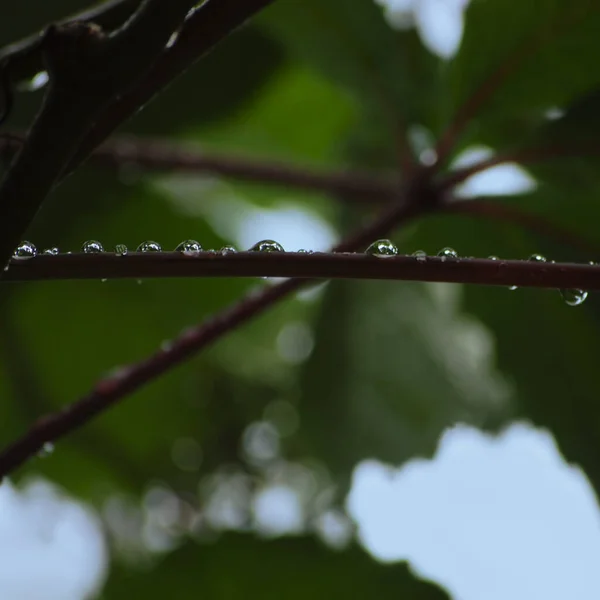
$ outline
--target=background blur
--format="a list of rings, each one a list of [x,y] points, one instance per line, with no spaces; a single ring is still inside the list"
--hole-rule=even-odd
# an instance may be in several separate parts
[[[309,288],[271,310],[42,454],[0,489],[0,599],[9,600],[176,598],[397,598],[469,600],[595,598],[600,594],[600,517],[593,488],[583,472],[562,457],[581,464],[598,487],[598,409],[599,303],[593,296],[578,308],[567,307],[557,292],[384,282],[337,282]],[[343,0],[279,0],[250,24],[235,33],[124,128],[124,133],[166,138],[210,150],[324,168],[351,165],[379,168],[395,166],[387,122],[364,93],[379,72],[407,106],[410,144],[426,163],[450,101],[443,93],[443,78],[466,61],[483,60],[474,50],[496,26],[509,38],[511,16],[493,21],[477,0],[468,8],[466,0],[356,0],[351,11]],[[269,281],[233,279],[31,283],[3,285],[0,297],[0,441],[8,444],[41,415],[78,399],[106,372],[147,355],[186,328]],[[114,170],[85,165],[46,202],[27,237],[38,246],[76,252],[87,239],[99,239],[107,249],[155,239],[167,250],[192,237],[209,249],[231,244],[244,249],[267,237],[290,249],[324,250],[375,209],[320,195],[211,177],[154,173],[133,162]],[[462,187],[461,196],[492,195],[507,205],[520,204],[600,243],[593,177],[587,163],[569,164],[557,184],[555,170],[504,165],[472,178]],[[462,255],[524,258],[537,251],[557,260],[597,260],[511,224],[447,215],[420,219],[393,237],[403,253],[452,246]],[[23,0],[1,10],[0,45],[39,30],[43,24],[87,6],[82,0]],[[526,123],[555,122],[564,107],[550,104],[498,128],[499,118],[471,131],[452,163],[459,166],[490,155]],[[41,100],[40,76],[19,92],[8,127],[25,128]],[[469,50],[459,48],[464,30]]]

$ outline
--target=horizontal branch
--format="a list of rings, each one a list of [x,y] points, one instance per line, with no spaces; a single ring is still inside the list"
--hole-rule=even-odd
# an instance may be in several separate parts
[[[95,165],[119,169],[125,165],[134,165],[148,170],[225,176],[252,182],[289,186],[300,189],[346,196],[350,199],[363,198],[375,201],[386,201],[397,195],[399,182],[389,177],[383,178],[378,174],[344,171],[321,172],[317,170],[267,159],[257,160],[244,157],[210,153],[185,145],[170,143],[155,139],[142,139],[134,137],[119,137],[98,147],[90,157],[90,162]]]
[[[360,200],[374,203],[388,201],[397,195],[400,183],[398,178],[384,173],[350,170],[325,171],[265,158],[259,160],[241,156],[207,152],[198,147],[154,138],[141,138],[134,136],[118,136],[95,149],[88,160],[89,165],[117,171],[126,166],[133,166],[147,171],[158,172],[216,175],[255,183],[280,186],[341,196],[352,201]],[[0,156],[11,156],[19,149],[24,139],[22,133],[9,132],[0,137]]]
[[[12,260],[4,281],[85,279],[156,278],[275,277],[311,279],[338,279],[401,280],[507,286],[547,288],[575,288],[589,290],[600,290],[600,266],[585,264],[557,263],[514,260],[500,260],[413,256],[402,255],[379,257],[368,254],[326,253],[275,253],[243,252],[225,255],[215,252],[203,252],[194,256],[187,256],[178,252],[136,253],[125,256],[110,254],[77,254],[53,256],[41,256],[27,260]]]

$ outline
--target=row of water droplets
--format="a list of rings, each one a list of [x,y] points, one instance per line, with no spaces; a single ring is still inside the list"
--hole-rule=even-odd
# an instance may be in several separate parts
[[[399,255],[399,248],[388,239],[380,239],[370,244],[364,253],[382,258]],[[559,290],[565,302],[571,306],[577,306],[583,303],[588,295],[588,291],[577,289],[565,289]],[[35,257],[38,253],[37,248],[30,242],[24,241],[14,250],[13,259],[23,260]],[[186,240],[177,245],[175,250],[189,256],[195,256],[205,251],[197,240]],[[284,252],[283,246],[274,240],[262,240],[253,245],[248,251],[261,252]],[[95,240],[88,240],[82,246],[81,251],[88,254],[105,253],[103,245]],[[143,242],[136,248],[136,252],[146,253],[151,252],[162,252],[162,246],[157,242],[149,240]],[[436,254],[442,261],[459,258],[458,254],[452,247],[444,247]],[[122,244],[116,244],[114,252],[119,256],[124,256],[128,254],[128,247]],[[418,262],[426,262],[427,254],[422,250],[417,250],[412,255]],[[232,254],[238,252],[234,246],[226,245],[218,252],[223,255]],[[546,258],[540,254],[532,254],[528,260],[535,262],[546,262]],[[59,249],[55,247],[43,250],[42,255],[59,255]],[[488,260],[499,260],[498,256],[489,256]],[[513,291],[519,288],[513,285],[508,288]],[[310,253],[310,250],[299,250],[300,253]],[[207,252],[215,252],[213,249]]]
[[[398,255],[399,251],[398,247],[388,239],[382,239],[374,242],[366,249],[366,253],[383,258]],[[588,297],[588,292],[580,289],[562,289],[560,292],[563,299],[569,306],[577,306],[582,304]],[[436,254],[442,261],[459,258],[458,253],[452,248],[448,247],[444,247]],[[418,262],[425,262],[427,259],[427,254],[422,250],[417,250],[412,255]],[[531,255],[528,260],[534,262],[547,262],[547,260],[543,255],[535,253]],[[489,256],[487,260],[499,260],[498,256]],[[514,285],[508,288],[512,291],[517,290],[519,287]],[[596,263],[590,262],[591,266]]]

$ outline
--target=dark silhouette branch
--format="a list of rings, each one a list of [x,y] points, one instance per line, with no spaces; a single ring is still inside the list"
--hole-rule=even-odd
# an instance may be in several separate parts
[[[62,174],[61,179],[68,175],[84,161],[96,147],[106,140],[119,125],[136,113],[177,76],[185,71],[223,39],[260,10],[273,2],[273,0],[209,0],[188,15],[177,36],[170,46],[154,64],[148,73],[133,87],[114,101],[92,126]]]
[[[309,279],[346,279],[419,281],[547,288],[576,288],[590,290],[600,290],[600,265],[532,262],[525,260],[497,260],[464,258],[418,257],[403,255],[380,257],[362,253],[274,253],[244,252],[223,255],[218,253],[204,252],[194,256],[185,256],[178,252],[161,253],[137,253],[125,256],[110,254],[79,254],[56,256],[42,256],[29,260],[12,260],[5,281],[84,279],[223,277],[279,277]]]
[[[163,51],[173,32],[179,28],[195,0],[145,0],[137,11],[122,27],[109,35],[98,26],[81,23],[50,26],[40,40],[40,47],[49,75],[50,81],[42,107],[34,122],[24,145],[14,159],[0,188],[0,264],[5,264],[44,200],[79,147],[92,122],[96,121],[115,97],[123,93],[152,66]]]

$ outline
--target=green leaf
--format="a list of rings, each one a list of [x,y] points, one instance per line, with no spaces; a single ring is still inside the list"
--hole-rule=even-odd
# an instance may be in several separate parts
[[[371,0],[355,0],[350,11],[346,0],[280,0],[262,13],[257,20],[289,47],[291,52],[346,87],[361,103],[365,101],[370,105],[370,115],[388,122],[387,134],[395,116],[400,116],[405,123],[430,121],[435,106],[439,60],[425,50],[415,32],[396,32],[385,22],[382,9]]]
[[[485,357],[479,358],[470,343],[482,342],[480,328],[459,312],[456,294],[461,288],[405,283],[379,282],[332,282],[327,289],[320,320],[317,325],[316,347],[302,378],[301,421],[304,433],[312,440],[314,453],[325,460],[339,480],[345,483],[356,462],[371,457],[398,464],[417,456],[432,456],[442,430],[460,420],[484,426],[497,421],[506,408],[503,389]]]
[[[600,27],[600,12],[595,0],[543,0],[535,3],[516,0],[473,0],[467,9],[465,33],[459,52],[448,68],[449,99],[445,99],[450,119],[462,107],[469,105],[464,117],[471,120],[480,134],[489,136],[491,129],[506,137],[507,123],[511,136],[521,136],[524,130],[514,126],[519,118],[525,121],[553,107],[564,107],[579,95],[596,86],[600,80],[595,59],[600,48],[597,32]]]
[[[249,598],[302,600],[309,598],[328,600],[332,598],[409,598],[413,600],[449,600],[449,596],[435,584],[416,579],[405,564],[390,566],[378,564],[363,551],[354,546],[344,551],[331,551],[311,537],[262,540],[251,535],[228,533],[212,544],[198,545],[190,542],[168,555],[150,571],[137,572],[114,566],[102,597],[112,600],[136,598],[156,599],[174,596],[181,600],[203,597],[232,600]]]

